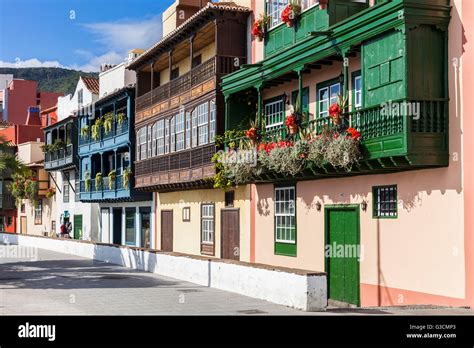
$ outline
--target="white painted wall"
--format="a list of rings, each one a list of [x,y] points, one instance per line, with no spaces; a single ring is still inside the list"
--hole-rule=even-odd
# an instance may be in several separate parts
[[[58,98],[58,111],[57,109],[58,117],[58,121],[62,120],[72,115],[76,111],[78,110],[78,93],[82,88],[83,92],[83,106],[91,104],[98,100],[98,95],[91,93],[87,88],[84,83],[81,77],[78,81],[74,94]]]
[[[57,207],[56,211],[57,231],[60,232],[60,227],[63,221],[63,217],[66,211],[68,211],[70,216],[70,220],[72,223],[74,219],[74,215],[82,215],[83,223],[82,230],[83,240],[94,241],[99,241],[98,214],[98,203],[83,203],[79,201],[75,201],[75,194],[72,189],[75,188],[75,182],[80,179],[75,177],[75,170],[69,170],[56,173],[56,181],[60,190],[57,190],[55,195],[56,199]],[[64,202],[64,185],[69,184],[65,176],[69,172],[71,186],[69,188],[69,202]],[[71,237],[74,235],[71,232]]]
[[[126,86],[136,83],[136,75],[135,71],[125,69],[126,63],[124,62],[104,72],[99,75],[100,87],[99,97],[102,98],[109,94]]]
[[[169,253],[160,253],[138,250],[132,248],[102,245],[98,245],[91,243],[67,240],[4,234],[0,234],[0,242],[28,247],[34,247],[78,256],[154,273],[214,288],[233,292],[243,295],[307,311],[324,311],[327,306],[327,286],[326,274],[322,273],[306,274],[288,269],[281,269],[263,268],[259,265],[185,256]]]

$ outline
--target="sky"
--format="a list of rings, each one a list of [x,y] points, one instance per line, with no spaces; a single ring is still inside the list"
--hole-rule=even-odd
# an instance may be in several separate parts
[[[0,0],[0,67],[62,67],[86,71],[98,71],[101,63],[117,64],[125,59],[128,51],[134,48],[148,48],[162,37],[161,18],[162,12],[175,1],[171,0]]]

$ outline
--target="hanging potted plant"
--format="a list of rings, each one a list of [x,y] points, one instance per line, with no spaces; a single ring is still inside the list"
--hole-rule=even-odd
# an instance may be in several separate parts
[[[52,145],[48,144],[45,144],[41,146],[43,152],[45,153],[49,153],[51,150]]]
[[[251,146],[255,146],[255,145],[258,141],[260,137],[260,131],[258,121],[258,115],[257,115],[255,120],[250,122],[250,128],[246,131],[245,132],[245,136],[250,142]]]
[[[113,190],[115,184],[116,178],[116,172],[117,171],[113,170],[108,174],[109,183],[108,181],[109,190]]]
[[[47,196],[45,197],[49,199],[53,197],[54,197],[54,196],[56,192],[54,188],[52,187],[50,187],[46,192],[45,196]]]
[[[337,102],[331,105],[329,109],[329,115],[331,118],[334,126],[339,127],[337,126],[341,126],[342,122],[342,113],[347,107],[347,98],[343,98],[345,97],[339,95],[337,99]]]
[[[124,122],[125,124],[125,122],[127,118],[125,113],[123,112],[118,112],[116,116],[118,125],[122,125]]]
[[[130,167],[128,167],[123,170],[123,188],[125,189],[129,189],[130,177],[131,179],[132,172]]]
[[[94,141],[98,141],[100,137],[100,129],[102,121],[99,117],[92,126],[91,129],[91,136]]]
[[[80,130],[81,136],[83,139],[87,139],[87,138],[89,134],[89,126],[87,125],[83,125],[85,126],[81,127],[81,132]]]
[[[112,113],[108,113],[105,115],[104,116],[102,121],[102,125],[104,129],[105,134],[109,134],[111,132],[113,123],[113,115]]]
[[[99,191],[100,188],[102,188],[103,181],[103,177],[101,172],[97,173],[95,179],[96,191]]]
[[[84,179],[85,183],[85,190],[86,192],[90,192],[91,186],[91,178],[90,173],[91,172],[87,171],[85,173],[85,181]]]
[[[270,21],[270,17],[266,15],[260,15],[259,19],[255,21],[252,27],[252,35],[256,37],[259,42],[263,41],[264,37],[265,37],[266,29]]]
[[[286,126],[288,129],[290,134],[293,135],[297,133],[299,128],[296,121],[296,115],[294,114],[292,114],[288,116],[286,120]]]
[[[301,6],[299,1],[297,0],[291,0],[290,2],[281,13],[281,20],[290,28],[294,26],[294,24],[297,20],[301,13]]]

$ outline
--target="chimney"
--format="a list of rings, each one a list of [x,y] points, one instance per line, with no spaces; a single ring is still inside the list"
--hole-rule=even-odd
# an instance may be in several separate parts
[[[26,122],[26,125],[36,125],[41,126],[40,109],[39,107],[29,107],[28,110],[28,114]]]

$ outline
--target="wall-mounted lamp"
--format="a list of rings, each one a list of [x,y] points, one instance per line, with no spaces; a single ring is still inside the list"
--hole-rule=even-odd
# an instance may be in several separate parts
[[[366,212],[368,207],[368,203],[364,200],[363,201],[361,204],[362,209],[365,213]]]
[[[318,212],[320,212],[322,208],[322,204],[318,201],[316,204],[316,208]]]

